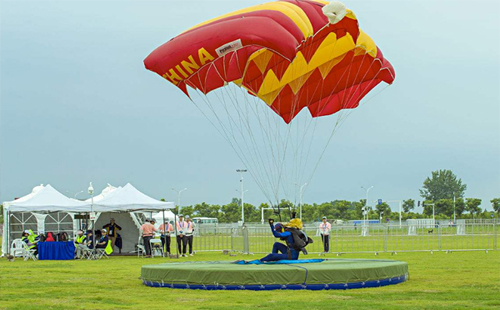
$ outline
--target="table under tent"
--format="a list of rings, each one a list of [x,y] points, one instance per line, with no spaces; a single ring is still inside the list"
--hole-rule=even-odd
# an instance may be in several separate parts
[[[116,188],[108,185],[101,194],[94,197],[93,206],[91,201],[81,201],[69,198],[60,193],[51,186],[36,186],[31,193],[14,201],[4,203],[4,236],[2,244],[2,255],[9,253],[12,240],[21,238],[22,231],[30,229],[34,232],[41,233],[51,232],[55,233],[66,232],[70,240],[73,240],[78,229],[93,229],[91,221],[78,219],[89,215],[92,210],[96,213],[95,228],[99,229],[109,222],[110,218],[114,218],[117,224],[121,226],[122,230],[117,232],[122,236],[122,253],[134,252],[140,236],[139,229],[145,218],[145,214],[157,213],[161,211],[165,212],[175,206],[173,202],[163,202],[150,197],[137,190],[134,186],[128,184],[123,187]]]

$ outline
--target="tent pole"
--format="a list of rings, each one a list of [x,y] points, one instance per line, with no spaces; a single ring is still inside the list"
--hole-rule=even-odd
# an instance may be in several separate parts
[[[178,221],[177,215],[178,214],[174,213],[174,226],[175,234],[176,244],[176,248],[177,258],[181,257],[179,255],[179,245],[177,239],[177,233],[178,235],[177,226],[177,219]]]
[[[8,208],[6,214],[7,216],[5,220],[7,223],[6,227],[7,231],[7,252],[9,256],[10,254],[10,235],[11,231],[10,226],[10,211]]]
[[[165,252],[166,246],[165,248],[166,242],[166,232],[168,227],[168,223],[167,226],[165,220],[165,215],[166,209],[162,212],[163,218],[163,224],[164,228],[163,237],[163,249],[162,253],[164,258],[165,256]]]

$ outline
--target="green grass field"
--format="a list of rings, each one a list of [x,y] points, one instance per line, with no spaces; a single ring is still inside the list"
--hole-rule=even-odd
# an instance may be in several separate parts
[[[351,254],[341,256],[347,258],[367,258],[396,259],[408,262],[410,273],[410,280],[404,283],[385,287],[343,291],[272,291],[264,292],[242,291],[210,291],[176,290],[164,288],[152,288],[144,286],[139,279],[141,266],[147,264],[169,262],[171,259],[161,258],[113,257],[96,261],[81,260],[69,261],[23,261],[21,258],[9,263],[5,258],[0,261],[0,309],[196,309],[342,309],[498,309],[500,305],[500,251],[455,252],[447,254],[443,252],[423,252],[399,253],[396,257],[384,252],[376,257],[372,254]],[[203,261],[258,258],[258,256],[239,255],[233,258],[219,253],[200,253],[192,258],[182,258],[183,261]]]

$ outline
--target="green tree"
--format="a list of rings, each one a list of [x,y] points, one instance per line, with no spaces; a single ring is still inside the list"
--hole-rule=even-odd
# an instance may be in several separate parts
[[[447,216],[451,216],[453,213],[453,203],[452,199],[440,199],[435,202],[435,213],[438,214],[443,214]]]
[[[411,199],[406,199],[408,200],[403,200],[402,206],[403,210],[405,213],[409,213],[412,209],[413,211],[415,207],[415,200]]]
[[[464,212],[466,208],[465,204],[465,200],[462,198],[460,198],[455,200],[455,214],[460,217]]]
[[[481,204],[482,200],[477,198],[466,198],[466,210],[472,215],[476,214],[477,215],[481,212],[481,208],[479,207]]]
[[[381,204],[377,204],[376,206],[377,218],[380,218],[380,214],[383,213],[383,217],[390,217],[391,212],[391,208],[390,207],[386,202],[382,202]]]
[[[221,206],[221,215],[219,219],[219,222],[226,223],[233,223],[237,222],[242,219],[241,218],[240,200],[236,198],[233,198],[231,203]]]
[[[362,219],[363,217],[363,213],[362,209],[365,205],[366,200],[364,199],[362,199],[358,202],[353,202],[352,205],[355,212],[354,215],[355,215],[355,219]]]
[[[500,212],[500,198],[495,198],[490,201],[492,204],[492,206],[495,212]]]
[[[432,204],[435,202],[428,200],[427,200],[423,202],[423,212],[422,214],[428,217],[432,217],[433,213],[433,208]]]
[[[333,205],[334,209],[334,211],[337,211],[337,217],[335,218],[345,220],[347,217],[348,210],[349,210],[351,206],[351,202],[345,200],[341,200],[339,201],[335,201]]]
[[[431,172],[431,177],[427,177],[423,184],[423,186],[420,190],[420,194],[424,199],[429,200],[436,201],[440,199],[453,199],[454,197],[459,198],[463,198],[465,191],[467,188],[466,184],[462,184],[462,180],[457,178],[457,176],[450,170],[439,170]]]

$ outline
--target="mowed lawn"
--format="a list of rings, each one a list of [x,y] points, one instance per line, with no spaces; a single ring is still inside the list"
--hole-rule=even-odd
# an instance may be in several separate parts
[[[164,258],[113,257],[96,261],[81,260],[69,261],[23,261],[21,258],[9,263],[5,258],[0,261],[0,309],[184,309],[308,309],[500,309],[500,251],[455,252],[447,254],[443,252],[430,252],[399,253],[395,257],[388,253],[382,253],[378,256],[371,254],[345,255],[341,258],[368,258],[395,259],[405,261],[409,264],[410,280],[401,284],[384,287],[342,291],[219,291],[175,290],[164,288],[152,288],[144,286],[139,278],[141,265],[177,261]],[[205,261],[247,259],[257,258],[258,256],[241,255],[230,257],[221,253],[199,253],[193,258],[182,258],[181,261]],[[338,258],[332,254],[331,258]]]

